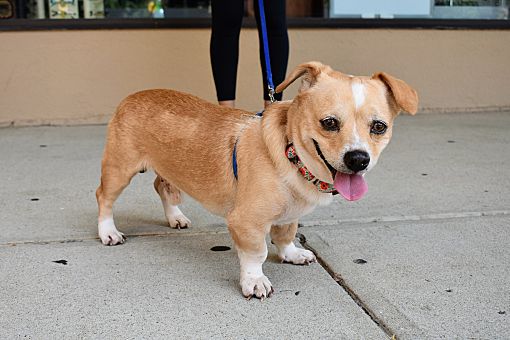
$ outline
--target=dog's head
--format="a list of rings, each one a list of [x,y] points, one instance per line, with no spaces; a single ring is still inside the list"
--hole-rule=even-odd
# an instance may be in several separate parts
[[[318,62],[309,62],[298,66],[292,72],[275,90],[279,93],[301,76],[302,82],[298,94],[290,106],[287,115],[287,136],[293,143],[299,156],[309,170],[322,181],[334,184],[335,188],[348,200],[355,200],[361,198],[368,188],[362,176],[374,167],[378,160],[380,154],[391,138],[393,121],[401,110],[413,115],[417,112],[418,98],[416,91],[403,81],[383,72],[377,73],[370,77],[361,77],[346,75],[333,70],[329,67]]]

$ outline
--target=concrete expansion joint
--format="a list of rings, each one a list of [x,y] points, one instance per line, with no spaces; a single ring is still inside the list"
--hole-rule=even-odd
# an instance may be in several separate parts
[[[395,216],[367,217],[348,219],[339,219],[327,220],[307,221],[299,224],[299,228],[306,227],[321,227],[336,226],[348,224],[361,224],[383,222],[395,222],[420,221],[463,218],[478,217],[489,217],[510,215],[510,210],[496,210],[492,211],[462,212],[439,213],[437,214],[413,215]],[[225,227],[220,229],[208,230],[179,232],[139,233],[125,234],[128,238],[141,237],[145,238],[152,237],[167,237],[194,236],[224,234],[229,233]],[[0,246],[10,246],[34,244],[42,245],[46,244],[63,243],[69,243],[98,240],[98,237],[83,237],[85,238],[62,239],[38,240],[26,240],[12,241],[4,243],[0,243]],[[302,244],[307,241],[303,239],[299,239]],[[298,238],[304,236],[298,233]]]
[[[303,227],[332,226],[337,226],[347,224],[362,224],[382,222],[397,222],[420,221],[428,221],[441,220],[456,219],[478,217],[489,217],[510,215],[510,210],[495,210],[491,211],[482,211],[460,212],[452,212],[431,214],[417,215],[386,216],[376,217],[365,217],[346,219],[336,219],[326,220],[306,221],[299,226]]]
[[[345,281],[340,274],[335,272],[325,261],[312,246],[307,243],[305,235],[298,232],[296,236],[303,247],[313,252],[316,257],[318,262],[322,267],[331,277],[351,298],[370,318],[391,340],[396,340],[397,338],[396,333],[381,319],[371,310]]]
[[[201,236],[210,235],[227,234],[228,230],[224,229],[216,230],[207,230],[191,232],[174,232],[152,233],[139,233],[125,234],[126,237],[131,238],[147,238],[182,237],[186,237]],[[40,245],[60,243],[77,243],[87,241],[97,241],[100,243],[99,237],[83,237],[85,238],[64,239],[42,240],[28,240],[12,241],[4,243],[0,243],[0,247],[7,247],[21,245]]]

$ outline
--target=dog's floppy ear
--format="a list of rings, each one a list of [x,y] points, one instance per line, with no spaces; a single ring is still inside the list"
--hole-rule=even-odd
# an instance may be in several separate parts
[[[388,74],[384,72],[378,72],[371,77],[374,79],[380,79],[389,89],[394,99],[400,110],[404,111],[412,115],[416,114],[418,107],[418,96],[416,91],[405,82]]]
[[[305,63],[301,64],[295,68],[287,78],[280,84],[276,88],[276,92],[279,93],[284,90],[299,77],[303,76],[301,86],[299,90],[300,92],[309,88],[315,84],[320,74],[330,72],[331,68],[328,66],[316,61],[312,61]]]

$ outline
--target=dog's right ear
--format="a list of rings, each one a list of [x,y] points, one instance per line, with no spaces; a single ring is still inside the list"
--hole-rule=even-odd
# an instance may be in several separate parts
[[[310,62],[301,64],[295,68],[289,76],[280,84],[276,88],[276,93],[280,93],[284,90],[299,77],[303,76],[301,86],[299,92],[303,91],[313,86],[317,81],[320,75],[332,71],[330,67],[319,62],[314,61]]]

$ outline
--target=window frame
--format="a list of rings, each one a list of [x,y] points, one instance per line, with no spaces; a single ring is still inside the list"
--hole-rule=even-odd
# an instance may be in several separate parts
[[[0,20],[0,31],[30,31],[63,30],[128,29],[202,29],[211,27],[211,18],[165,18],[161,19],[141,18],[125,18],[113,19],[107,18],[105,19],[12,19]],[[423,18],[417,19],[369,19],[347,18],[311,18],[288,18],[288,27],[296,29],[302,28],[345,29],[472,29],[484,30],[488,29],[505,30],[510,29],[510,20],[474,19],[427,19]],[[243,28],[255,28],[256,24],[254,18],[243,18]]]

